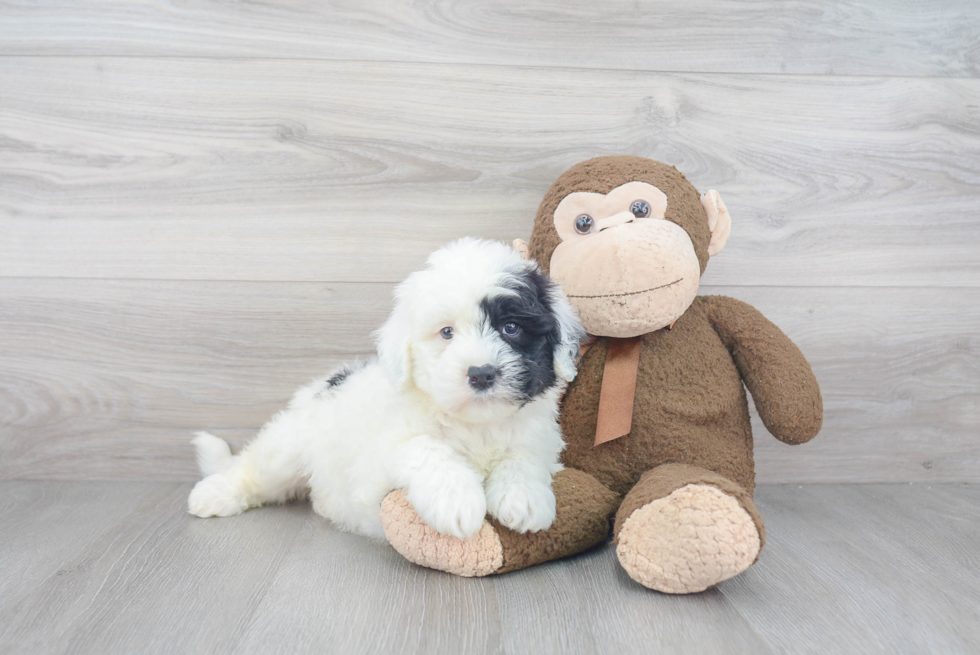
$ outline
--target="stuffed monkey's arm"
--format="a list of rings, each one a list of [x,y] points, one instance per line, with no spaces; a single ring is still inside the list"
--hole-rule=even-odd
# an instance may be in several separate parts
[[[731,353],[748,389],[752,396],[761,419],[769,431],[779,440],[789,444],[798,444],[811,440],[818,432],[822,424],[823,406],[819,386],[810,366],[796,345],[778,328],[753,307],[741,301],[722,296],[707,297],[710,303],[709,318],[716,332]]]

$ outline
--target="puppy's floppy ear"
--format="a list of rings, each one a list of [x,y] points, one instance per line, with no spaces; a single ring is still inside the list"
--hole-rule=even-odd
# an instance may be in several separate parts
[[[577,372],[576,363],[581,340],[585,337],[585,331],[574,310],[557,284],[552,282],[550,289],[550,297],[551,307],[559,326],[560,340],[555,350],[554,357],[554,366],[556,375],[567,382],[571,382],[575,377]]]
[[[375,334],[379,362],[385,370],[396,389],[405,390],[412,378],[411,367],[411,324],[408,303],[405,297],[409,295],[408,285],[410,280],[406,280],[395,289],[395,306],[390,316]]]

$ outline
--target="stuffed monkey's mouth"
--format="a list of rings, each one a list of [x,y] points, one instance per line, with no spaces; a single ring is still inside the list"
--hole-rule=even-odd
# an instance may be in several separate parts
[[[614,294],[586,295],[574,295],[568,294],[567,298],[583,298],[588,299],[621,297],[637,295],[663,289],[680,283],[685,278],[679,278],[673,282],[644,290]]]

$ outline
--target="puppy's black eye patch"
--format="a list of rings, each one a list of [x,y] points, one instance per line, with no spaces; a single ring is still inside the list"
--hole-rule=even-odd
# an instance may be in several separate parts
[[[524,334],[530,337],[541,337],[547,335],[557,327],[557,322],[543,303],[538,302],[528,306],[505,301],[495,305],[489,300],[486,313],[492,327],[508,336],[516,336]]]
[[[528,284],[515,289],[516,295],[500,296],[484,300],[482,306],[483,311],[494,328],[511,336],[515,335],[506,330],[507,324],[514,324],[519,328],[519,332],[535,337],[545,336],[558,329],[558,323],[551,310],[550,303],[545,291],[546,287],[542,288],[535,284]],[[546,278],[538,274],[544,286],[549,284]]]
[[[490,326],[503,336],[514,352],[518,354],[523,368],[521,392],[529,400],[552,386],[556,380],[554,368],[554,353],[560,342],[560,326],[552,310],[549,293],[552,284],[547,277],[531,267],[517,272],[509,288],[515,293],[483,299],[481,310]]]

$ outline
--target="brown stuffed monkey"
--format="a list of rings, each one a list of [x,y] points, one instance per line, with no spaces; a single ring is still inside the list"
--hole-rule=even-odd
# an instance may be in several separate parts
[[[800,444],[816,435],[822,423],[822,398],[809,364],[791,340],[750,305],[724,296],[696,296],[708,259],[722,250],[730,232],[730,215],[715,190],[701,196],[676,168],[640,157],[600,157],[580,163],[561,175],[545,196],[536,217],[530,244],[516,243],[562,286],[592,338],[584,344],[577,378],[568,387],[560,418],[567,445],[562,458],[566,468],[553,479],[558,511],[553,527],[539,533],[517,534],[488,518],[479,534],[465,541],[439,534],[421,522],[399,490],[389,495],[382,504],[382,521],[390,543],[410,561],[468,577],[502,573],[582,551],[606,539],[611,527],[619,561],[633,579],[652,589],[674,593],[699,592],[741,572],[757,560],[765,539],[764,524],[753,502],[754,462],[746,386],[768,431],[787,444]]]

